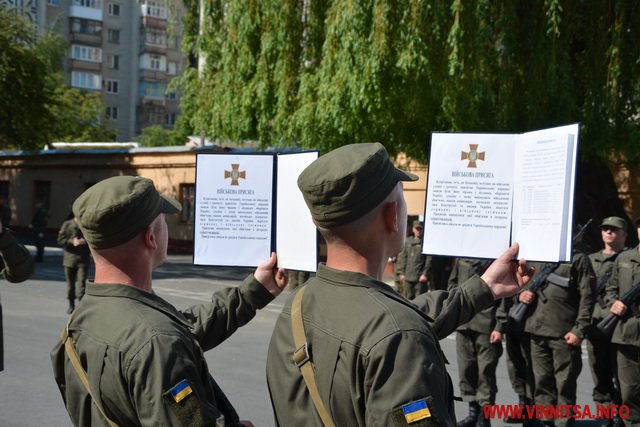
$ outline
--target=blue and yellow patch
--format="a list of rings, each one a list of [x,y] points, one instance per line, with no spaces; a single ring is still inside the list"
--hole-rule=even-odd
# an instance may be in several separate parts
[[[425,399],[421,399],[401,406],[402,412],[404,416],[407,423],[411,423],[431,417],[431,413]]]
[[[187,396],[193,392],[186,379],[184,379],[177,384],[169,390],[169,392],[177,404],[181,401]]]

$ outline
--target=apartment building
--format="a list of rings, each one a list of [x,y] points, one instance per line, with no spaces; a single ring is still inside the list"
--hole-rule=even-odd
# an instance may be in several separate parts
[[[170,81],[184,70],[184,62],[180,51],[183,8],[181,0],[0,0],[4,4],[17,9],[35,25],[40,33],[50,30],[58,33],[68,41],[69,47],[64,67],[67,82],[70,86],[92,92],[99,92],[106,106],[103,118],[108,128],[117,130],[117,141],[131,141],[144,127],[155,125],[172,128],[179,113],[179,95],[168,90]]]

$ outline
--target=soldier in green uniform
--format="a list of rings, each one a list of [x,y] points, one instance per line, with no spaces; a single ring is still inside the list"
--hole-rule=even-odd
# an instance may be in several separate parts
[[[618,298],[640,282],[640,245],[635,248],[624,251],[617,258],[614,265],[612,276],[606,288],[606,300],[611,312],[621,317],[614,331],[611,341],[616,347],[616,357],[618,377],[623,405],[627,405],[630,410],[630,416],[624,420],[626,426],[640,427],[640,299],[636,299],[633,303],[626,305]],[[635,222],[637,232],[640,239],[640,219]]]
[[[611,276],[616,258],[624,248],[627,235],[627,223],[623,218],[612,216],[604,219],[601,224],[601,234],[604,245],[603,249],[588,256],[597,279],[596,294],[596,301],[592,316],[592,326],[589,332],[587,346],[590,367],[594,384],[593,397],[595,403],[601,405],[619,405],[621,401],[617,385],[615,357],[610,338],[598,333],[597,328],[593,327],[609,313],[605,303],[605,294],[606,286]],[[608,427],[613,424],[622,425],[620,417],[604,419],[602,427]]]
[[[475,315],[470,321],[462,325],[457,329],[456,340],[456,350],[458,362],[460,390],[463,400],[469,402],[469,416],[457,423],[458,427],[490,426],[490,420],[484,417],[481,409],[482,405],[494,405],[497,391],[496,370],[499,359],[503,351],[502,344],[502,332],[498,330],[496,319],[496,311],[501,301],[497,301],[491,306]],[[461,259],[456,259],[449,281],[449,291],[461,285],[475,275],[481,275],[487,265],[487,261],[479,259]]]
[[[63,248],[63,266],[67,283],[67,296],[69,303],[67,313],[71,314],[75,308],[75,301],[76,297],[80,300],[84,295],[86,287],[86,282],[90,266],[90,251],[87,243],[83,236],[81,231],[74,218],[67,220],[62,224],[58,234],[57,241],[59,245]]]
[[[535,384],[534,399],[537,405],[576,405],[577,379],[582,367],[581,344],[590,321],[594,303],[594,275],[587,255],[574,249],[572,263],[557,266],[549,277],[541,294],[537,295],[528,290],[523,291],[519,297],[522,302],[532,305],[530,314],[525,323],[525,331],[531,334],[531,360]],[[545,422],[559,426],[572,425],[575,419],[568,417],[558,417],[555,421],[545,420]],[[536,271],[542,271],[544,266],[539,264]]]
[[[35,211],[29,226],[33,235],[34,244],[36,248],[36,254],[35,261],[42,263],[45,249],[45,233],[48,217],[48,212],[41,200],[37,200],[34,205]]]
[[[286,277],[283,270],[275,270],[276,255],[258,268],[239,287],[220,290],[211,295],[213,300],[179,311],[152,291],[152,270],[166,260],[168,233],[165,215],[179,212],[181,206],[176,200],[159,194],[151,180],[139,177],[120,176],[104,180],[87,189],[73,204],[73,213],[91,249],[95,264],[95,282],[89,282],[85,295],[72,314],[58,344],[51,353],[54,375],[72,422],[76,426],[116,425],[123,426],[204,426],[241,425],[235,410],[209,372],[204,353],[226,339],[239,327],[245,324],[286,286]]]
[[[409,299],[412,299],[428,290],[428,265],[426,264],[427,258],[422,252],[422,237],[423,225],[421,221],[417,220],[413,222],[412,231],[412,236],[406,239],[404,248],[401,255],[397,260],[400,273],[400,281],[402,282],[404,290],[404,296]]]
[[[34,264],[28,250],[22,245],[17,242],[8,228],[0,221],[0,275],[10,282],[15,283],[23,282],[33,275],[34,269]],[[4,367],[3,363],[4,359],[3,344],[2,315],[2,307],[0,302],[0,372]]]
[[[327,243],[327,262],[320,264],[316,275],[289,297],[274,329],[267,358],[267,380],[277,425],[306,426],[400,426],[455,425],[451,381],[445,369],[445,360],[438,341],[499,298],[513,293],[531,276],[522,259],[517,265],[509,261],[517,255],[518,246],[514,245],[487,270],[482,277],[475,276],[452,292],[427,292],[411,302],[402,297],[381,280],[389,258],[403,250],[406,233],[406,208],[401,181],[416,180],[415,176],[394,168],[383,145],[375,143],[343,146],[321,157],[304,170],[297,181],[313,219]]]

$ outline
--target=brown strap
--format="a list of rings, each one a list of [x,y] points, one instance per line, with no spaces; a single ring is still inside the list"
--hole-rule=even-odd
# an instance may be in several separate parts
[[[315,380],[314,367],[311,361],[307,342],[306,341],[301,305],[302,299],[306,286],[303,286],[297,293],[292,303],[292,329],[294,340],[294,344],[296,349],[293,355],[293,361],[300,370],[316,409],[325,427],[336,427],[330,415],[323,403],[318,390]]]
[[[73,340],[68,334],[67,328],[64,328],[60,336],[61,341],[64,343],[66,353],[73,367],[85,388],[91,397],[95,405],[98,409],[105,420],[106,420],[110,427],[118,427],[118,425],[106,416],[101,404],[97,400],[92,392],[87,374],[82,366],[78,355],[74,347]]]

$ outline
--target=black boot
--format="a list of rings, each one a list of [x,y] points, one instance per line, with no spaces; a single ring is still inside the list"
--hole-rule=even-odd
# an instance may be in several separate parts
[[[476,402],[469,402],[469,415],[465,418],[457,423],[457,427],[475,427],[477,421],[480,415],[481,410],[480,405]]]
[[[513,424],[519,424],[524,422],[522,421],[528,420],[527,414],[525,406],[532,404],[531,400],[525,396],[519,395],[519,404],[521,408],[522,418],[515,418],[515,414],[510,415],[502,420],[506,423]]]
[[[491,427],[491,423],[490,419],[485,417],[484,411],[481,410],[481,412],[479,416],[475,425],[475,427]]]

